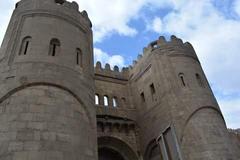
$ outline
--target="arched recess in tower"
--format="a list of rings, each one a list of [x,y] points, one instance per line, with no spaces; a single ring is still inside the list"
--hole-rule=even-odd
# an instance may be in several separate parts
[[[23,88],[7,96],[0,104],[1,113],[0,116],[1,123],[0,128],[0,135],[4,137],[1,141],[0,147],[3,151],[0,155],[3,159],[13,159],[21,154],[25,160],[26,158],[24,154],[37,159],[41,157],[47,157],[50,155],[66,160],[71,159],[70,155],[74,157],[81,157],[88,156],[84,153],[83,144],[88,144],[88,138],[85,138],[91,133],[90,122],[83,106],[73,95],[63,89],[52,86],[37,85]]]
[[[155,139],[151,141],[148,145],[145,152],[144,156],[144,160],[163,160],[163,157],[161,153],[159,144],[157,144]]]
[[[136,154],[129,145],[124,142],[121,140],[114,137],[109,137],[105,136],[103,137],[99,137],[98,140],[98,154],[99,160],[134,160],[138,160],[138,156]]]
[[[113,149],[105,147],[101,147],[103,148],[99,148],[98,151],[99,158],[97,159],[102,160],[125,160],[121,154]]]
[[[225,159],[232,158],[231,152],[229,146],[228,133],[226,129],[225,123],[220,112],[212,107],[203,107],[196,111],[191,117],[187,123],[183,132],[183,136],[181,139],[181,147],[184,154],[184,159],[189,160],[194,159],[194,157],[198,157],[202,159]]]

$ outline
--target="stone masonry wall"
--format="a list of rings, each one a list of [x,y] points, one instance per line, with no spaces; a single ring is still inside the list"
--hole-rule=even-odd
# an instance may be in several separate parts
[[[34,87],[29,87],[14,93],[1,103],[0,107],[1,111],[0,116],[0,149],[1,159],[14,160],[56,160],[83,159],[89,159],[94,155],[89,147],[91,146],[88,135],[89,121],[83,108],[79,102],[69,93],[61,89],[49,86],[32,86]]]

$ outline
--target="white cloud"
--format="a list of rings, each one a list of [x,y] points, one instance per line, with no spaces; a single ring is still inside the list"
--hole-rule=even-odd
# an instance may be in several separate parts
[[[239,128],[240,116],[239,117],[240,113],[240,99],[235,99],[237,100],[219,100],[219,104],[225,119],[227,123],[228,128]]]
[[[158,33],[161,33],[162,31],[162,26],[163,28],[162,24],[163,26],[161,18],[157,17],[155,17],[152,22],[152,23],[147,25],[147,30],[152,30]]]
[[[152,22],[152,30],[158,33],[166,33],[175,34],[182,38],[191,42],[195,48],[196,51],[210,80],[213,85],[217,86],[219,90],[224,90],[228,92],[239,92],[240,88],[240,73],[240,68],[238,64],[240,57],[239,50],[240,36],[236,33],[240,33],[240,21],[228,19],[222,16],[216,8],[212,4],[209,0],[197,1],[193,0],[188,2],[177,10],[170,13],[162,19],[162,23],[155,23],[156,19]],[[162,28],[162,30],[157,30],[158,28]]]
[[[115,33],[120,35],[127,36],[133,36],[137,34],[137,30],[133,27],[129,25],[130,20],[137,18],[140,11],[143,6],[146,5],[148,0],[132,0],[130,3],[129,0],[116,0],[112,1],[106,0],[76,0],[80,6],[80,10],[87,10],[87,11],[92,22],[93,23],[94,39],[95,42],[101,42],[105,38],[110,36]],[[14,6],[14,3],[18,0],[5,1],[1,0],[0,3],[1,15],[0,19],[2,23],[1,22],[0,39],[2,39],[8,22],[6,19],[9,19],[10,17],[9,12],[11,13]],[[10,12],[5,11],[3,8],[7,8]]]
[[[3,37],[4,37],[7,27],[8,24],[11,16],[14,5],[13,1],[0,1],[0,12],[1,10],[0,19],[0,45],[1,45]]]
[[[105,52],[98,48],[94,48],[94,58],[95,62],[100,61],[102,63],[102,67],[104,68],[104,64],[108,63],[108,65],[109,63],[112,69],[116,64],[119,68],[121,68],[125,66],[125,62],[124,58],[120,55],[119,54],[111,55]]]
[[[156,32],[160,34],[164,33],[175,34],[179,37],[192,43],[198,55],[204,69],[211,83],[215,89],[223,95],[235,95],[240,93],[240,69],[239,62],[240,56],[239,52],[240,36],[239,37],[240,29],[240,21],[235,19],[230,19],[223,15],[218,9],[213,6],[212,1],[208,0],[194,1],[196,0],[191,0],[182,5],[179,5],[171,12],[166,16],[162,18],[160,24],[154,23],[155,19],[150,23],[152,26],[152,31]],[[221,106],[229,126],[233,128],[240,127],[237,123],[240,119],[232,114],[237,112],[240,116],[240,98],[235,98],[227,100],[223,100],[219,97]],[[240,1],[236,1],[236,12],[240,7]],[[160,30],[156,30],[156,28],[163,28]],[[149,28],[149,23],[147,27]]]
[[[103,40],[106,36],[109,36],[114,33],[118,33],[120,35],[129,36],[133,36],[137,34],[137,30],[129,25],[130,20],[137,17],[138,13],[142,7],[145,3],[145,0],[134,0],[130,2],[128,1],[130,0],[116,0],[112,1],[106,0],[77,0],[79,3],[81,9],[84,9],[83,8],[88,11],[89,16],[93,23],[94,36],[94,40],[95,42],[99,42]]]
[[[235,0],[234,7],[236,13],[240,16],[240,1],[239,0]]]
[[[129,22],[134,19],[138,18],[142,16],[141,10],[145,7],[151,8],[164,7],[173,5],[177,7],[181,5],[183,1],[175,0],[168,0],[170,1],[162,0],[130,0],[132,1],[126,0],[116,0],[112,1],[106,0],[76,0],[79,4],[81,9],[85,9],[88,13],[91,20],[93,24],[94,38],[94,42],[101,42],[105,38],[110,36],[115,33],[125,36],[135,36],[138,32],[135,27],[129,25]],[[159,24],[159,20],[155,22]]]
[[[167,0],[132,0],[131,2],[128,0],[116,0],[112,1],[106,0],[76,0],[80,6],[80,10],[87,10],[90,18],[93,24],[94,38],[94,42],[101,42],[104,38],[109,37],[113,34],[116,34],[124,36],[134,36],[138,33],[137,29],[129,24],[131,20],[141,17],[142,13],[141,11],[144,7],[153,8],[171,6],[175,6],[177,7],[181,5],[183,1],[173,0],[165,1]],[[5,6],[1,4],[9,4],[4,8],[8,8],[11,12],[14,6],[13,2],[19,1],[17,0],[5,1],[1,1],[0,6]],[[4,20],[5,24],[1,25],[4,27],[1,30],[4,34],[7,24],[6,20],[0,18],[0,20]],[[4,17],[9,18],[10,16],[1,10],[1,14],[3,13]]]

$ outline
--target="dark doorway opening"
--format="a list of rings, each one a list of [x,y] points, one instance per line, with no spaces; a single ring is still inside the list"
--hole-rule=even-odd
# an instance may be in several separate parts
[[[116,151],[112,149],[108,148],[99,148],[98,150],[98,154],[99,160],[124,160],[124,158]]]

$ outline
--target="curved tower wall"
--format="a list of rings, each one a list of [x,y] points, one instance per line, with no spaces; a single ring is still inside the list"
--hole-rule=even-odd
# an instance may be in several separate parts
[[[130,70],[132,89],[138,111],[138,123],[141,129],[141,133],[142,151],[145,152],[144,159],[154,159],[151,155],[152,152],[149,146],[155,146],[151,143],[158,141],[161,144],[164,138],[164,141],[166,152],[171,157],[181,157],[184,159],[223,159],[232,158],[231,147],[227,129],[221,112],[202,69],[195,52],[190,43],[184,43],[179,39],[173,35],[168,43],[162,36],[158,40],[151,43],[148,47],[144,49],[144,53],[134,64],[132,70]],[[178,156],[176,152],[180,153]]]
[[[172,105],[172,114],[174,118],[175,127],[179,133],[178,133],[183,152],[186,159],[193,159],[197,157],[201,157],[203,159],[220,159],[223,157],[227,158],[232,157],[231,152],[229,149],[230,144],[227,129],[221,112],[213,94],[210,88],[207,80],[202,69],[199,61],[195,54],[195,52],[190,43],[186,43],[184,44],[178,39],[174,37],[172,39],[173,45],[169,48],[175,48],[173,52],[169,54],[171,65],[173,70],[174,78],[178,80],[178,84],[176,85],[175,92],[178,101],[178,105]],[[180,50],[177,48],[184,48],[184,50]]]
[[[177,80],[177,84],[174,88],[175,96],[177,99],[176,104],[172,106],[172,111],[173,122],[176,129],[185,159],[193,159],[197,158],[206,159],[222,159],[233,158],[229,137],[225,122],[222,114],[202,69],[199,61],[191,44],[187,43],[183,44],[181,40],[175,37],[172,37],[172,45],[168,48],[174,50],[168,55],[173,72],[173,78]]]
[[[1,77],[0,105],[1,111],[0,118],[1,150],[0,154],[3,159],[64,159],[68,160],[79,159],[97,159],[96,121],[94,103],[93,61],[92,36],[91,23],[85,11],[81,12],[78,11],[78,5],[74,2],[71,3],[63,0],[47,0],[43,1],[35,0],[23,0],[17,3],[1,47],[0,65]]]

